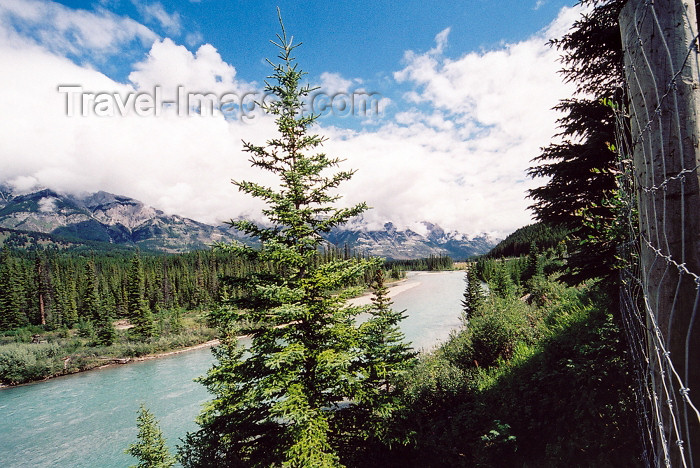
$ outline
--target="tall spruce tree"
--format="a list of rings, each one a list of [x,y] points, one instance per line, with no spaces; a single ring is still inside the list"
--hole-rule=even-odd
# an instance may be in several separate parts
[[[189,434],[180,450],[183,466],[256,466],[323,467],[340,466],[338,430],[347,414],[340,406],[354,405],[365,381],[354,365],[364,354],[355,318],[362,309],[348,306],[345,301],[354,291],[346,289],[346,285],[377,265],[373,261],[351,258],[319,262],[322,234],[366,210],[364,203],[347,208],[336,207],[339,197],[332,193],[341,183],[351,178],[353,171],[334,171],[341,161],[319,152],[324,138],[307,132],[317,116],[303,113],[303,101],[313,89],[299,84],[304,74],[299,70],[292,55],[298,45],[288,38],[280,18],[281,33],[273,43],[278,47],[280,64],[271,63],[274,72],[266,83],[266,91],[277,99],[261,103],[265,111],[275,116],[279,136],[268,141],[265,146],[243,143],[253,165],[276,176],[280,185],[274,188],[246,181],[233,181],[240,190],[264,201],[267,224],[244,221],[231,222],[234,227],[260,241],[260,247],[256,249],[237,244],[227,247],[230,251],[263,264],[272,265],[273,273],[252,272],[234,283],[240,296],[233,307],[220,309],[215,316],[224,331],[222,343],[215,351],[217,362],[202,381],[215,396],[199,417],[200,430]],[[237,333],[251,336],[251,346],[245,351],[237,341]]]
[[[82,298],[80,310],[80,316],[85,320],[90,320],[93,324],[99,320],[101,306],[98,291],[97,275],[94,260],[91,259],[85,264],[83,277],[85,286],[85,289]]]
[[[10,253],[9,249],[4,248],[0,256],[0,329],[7,330],[23,326],[28,324],[28,320],[23,308],[23,287],[18,266],[16,260]]]
[[[154,336],[156,329],[153,315],[144,297],[144,275],[140,255],[137,254],[132,258],[129,272],[127,288],[127,312],[130,320],[134,326],[131,333],[136,337],[142,339],[147,339]]]
[[[466,285],[465,290],[461,304],[462,306],[462,321],[466,324],[477,312],[483,302],[484,296],[482,290],[481,283],[478,277],[477,272],[476,264],[471,264],[468,268],[466,277],[465,278]]]
[[[381,440],[386,438],[387,421],[400,406],[399,396],[396,392],[394,384],[413,366],[416,354],[405,340],[405,335],[398,326],[405,317],[405,311],[397,311],[392,308],[393,303],[388,295],[383,269],[378,268],[374,275],[371,286],[373,292],[372,305],[368,312],[370,316],[360,327],[360,343],[363,353],[356,369],[364,376],[357,400],[356,413],[359,417],[355,421],[358,426],[350,428],[353,433],[367,439],[375,438]]]
[[[582,0],[578,3],[588,8],[567,34],[550,43],[562,52],[563,78],[576,85],[576,96],[560,102],[557,109],[564,114],[559,120],[560,142],[549,144],[534,161],[538,164],[530,169],[530,176],[550,178],[545,185],[530,191],[530,196],[535,202],[532,207],[540,221],[569,229],[571,238],[569,263],[572,273],[566,277],[574,283],[593,277],[605,277],[612,280],[616,277],[614,264],[618,239],[611,239],[609,233],[616,222],[616,210],[611,202],[616,196],[617,156],[610,146],[615,140],[615,120],[612,109],[603,103],[603,99],[622,99],[623,59],[618,19],[624,0]]]
[[[527,259],[526,267],[523,273],[522,278],[526,282],[534,277],[541,276],[543,273],[543,263],[541,258],[540,253],[535,242],[531,242],[530,248]]]

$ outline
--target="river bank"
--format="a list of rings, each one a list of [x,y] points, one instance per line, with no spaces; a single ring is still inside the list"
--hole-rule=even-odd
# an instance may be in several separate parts
[[[69,372],[52,375],[44,378],[13,385],[0,383],[0,389],[34,384],[65,376],[72,375],[93,370],[109,368],[115,366],[119,366],[131,363],[152,360],[180,354],[218,345],[221,341],[217,339],[213,339],[205,342],[173,350],[139,356],[123,358],[99,358],[103,363],[97,363],[93,366],[79,369]]]
[[[421,283],[413,282],[407,282],[406,278],[392,282],[386,284],[388,291],[388,298],[394,298],[399,294],[419,285]],[[373,292],[367,291],[361,295],[350,299],[346,302],[350,305],[355,306],[369,305],[373,296]]]
[[[48,342],[34,343],[13,343],[0,345],[0,389],[33,383],[37,383],[63,376],[164,357],[217,345],[216,331],[203,326],[201,312],[192,312],[187,313],[183,319],[186,328],[182,333],[166,335],[150,342],[132,342],[126,339],[129,326],[122,323],[117,323],[118,332],[122,336],[121,341],[110,347],[102,347],[90,346],[88,339],[82,339],[73,333],[69,337],[49,336]],[[420,278],[440,273],[416,272],[409,277],[388,283],[388,297],[392,299],[423,284]],[[354,306],[370,305],[373,294],[370,290],[359,296],[348,300],[348,304]]]
[[[212,336],[212,332],[194,335],[190,334],[180,340],[181,346],[172,346],[173,340],[165,340],[170,346],[164,346],[158,342],[152,343],[125,343],[115,346],[119,351],[110,351],[99,353],[88,348],[82,351],[75,351],[71,353],[56,353],[62,348],[56,343],[31,344],[21,343],[0,346],[0,371],[4,380],[0,384],[0,389],[43,382],[64,376],[101,369],[171,356],[217,345],[220,341]],[[99,350],[109,350],[109,348],[99,348]]]
[[[98,344],[94,330],[82,328],[48,330],[35,327],[15,330],[0,336],[0,388],[41,381],[113,365],[118,365],[166,356],[205,346],[217,338],[217,331],[207,325],[206,311],[198,310],[190,311],[163,311],[156,316],[156,336],[147,340],[135,339],[131,332],[129,323],[125,324],[123,320],[116,323],[117,332],[113,343],[107,346]]]

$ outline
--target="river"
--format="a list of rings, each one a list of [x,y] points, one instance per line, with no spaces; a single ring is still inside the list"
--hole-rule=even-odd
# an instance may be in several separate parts
[[[170,447],[177,445],[186,432],[197,429],[194,419],[209,396],[206,390],[192,379],[205,373],[213,361],[210,349],[202,349],[168,357],[107,368],[58,378],[36,384],[0,389],[0,468],[34,467],[122,468],[134,463],[135,459],[123,453],[124,448],[136,440],[136,417],[140,403],[145,404],[157,417]],[[460,326],[460,303],[465,284],[463,272],[444,272],[436,273],[412,272],[396,291],[401,291],[392,298],[396,310],[405,310],[408,316],[402,323],[403,332],[416,349],[429,349],[449,336],[450,331]]]

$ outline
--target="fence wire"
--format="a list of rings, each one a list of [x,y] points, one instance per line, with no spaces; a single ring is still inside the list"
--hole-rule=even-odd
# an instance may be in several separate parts
[[[619,156],[619,194],[627,239],[618,249],[625,266],[621,271],[621,290],[620,301],[622,317],[637,375],[638,422],[644,449],[645,466],[687,467],[700,466],[700,413],[693,399],[700,402],[700,385],[690,388],[698,381],[700,325],[698,319],[700,296],[700,269],[698,265],[698,220],[700,216],[698,186],[698,130],[696,110],[688,110],[689,94],[697,95],[698,59],[697,21],[694,8],[690,9],[679,0],[662,2],[629,0],[620,18],[625,53],[626,103],[616,106],[617,129],[615,146]],[[683,34],[668,33],[671,22],[683,30]],[[669,17],[668,4],[675,4],[675,22]]]

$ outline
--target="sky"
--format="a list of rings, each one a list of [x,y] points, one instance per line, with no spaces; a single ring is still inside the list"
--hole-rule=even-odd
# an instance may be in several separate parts
[[[108,0],[88,1],[0,0],[0,181],[9,184],[19,193],[45,187],[61,192],[80,194],[102,190],[135,198],[164,211],[213,224],[238,217],[260,218],[261,203],[237,191],[230,180],[251,180],[274,185],[268,175],[251,168],[241,140],[262,144],[276,134],[275,122],[252,102],[264,98],[264,83],[277,52],[271,41],[280,30],[276,10],[279,6],[288,34],[301,44],[295,56],[309,83],[318,88],[307,101],[308,108],[321,115],[312,131],[327,137],[323,152],[344,159],[341,169],[356,169],[354,178],[339,188],[344,206],[365,200],[372,208],[357,224],[374,230],[389,221],[401,228],[425,230],[424,221],[472,236],[485,232],[499,238],[532,221],[527,190],[545,182],[527,178],[527,167],[556,133],[557,113],[551,109],[574,91],[571,85],[562,82],[558,52],[546,43],[565,33],[582,12],[569,1],[551,0],[362,2],[226,0]]]

